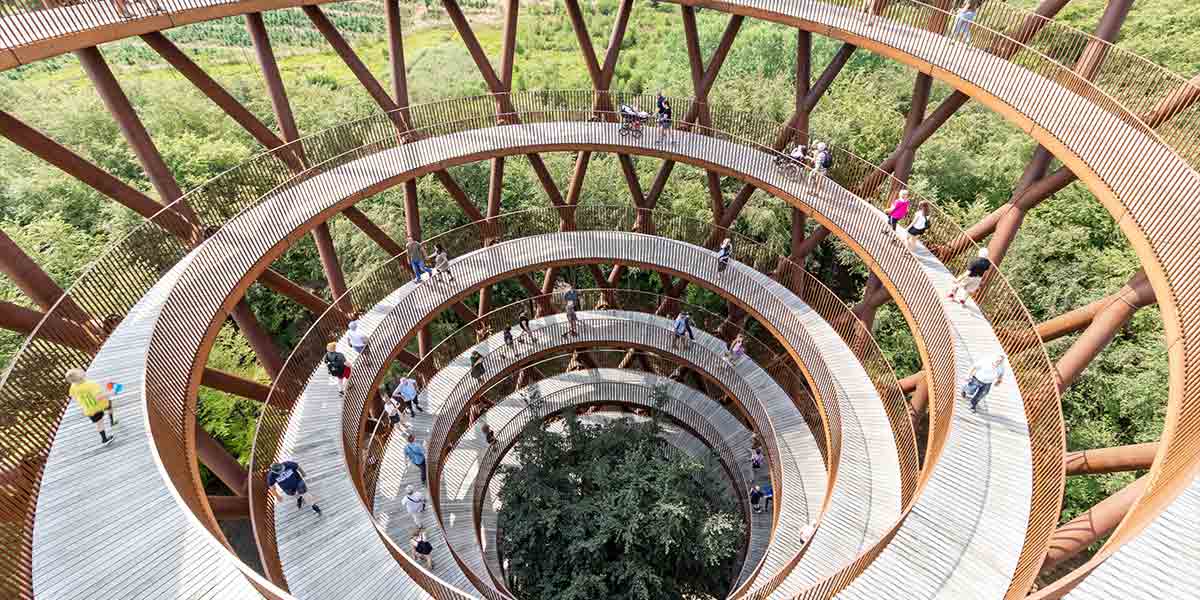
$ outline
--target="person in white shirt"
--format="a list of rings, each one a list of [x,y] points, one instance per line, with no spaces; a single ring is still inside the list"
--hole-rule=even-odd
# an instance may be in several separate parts
[[[426,502],[423,494],[411,485],[407,485],[405,489],[406,494],[402,499],[403,506],[416,527],[421,528],[420,513],[425,512]]]
[[[357,319],[348,323],[348,331],[347,335],[349,346],[359,354],[365,354],[368,348],[367,337],[358,330],[359,321]]]
[[[927,231],[929,227],[929,205],[927,201],[920,201],[907,229],[908,235],[906,241],[907,248],[911,251],[915,251],[917,239]]]
[[[988,393],[993,386],[1002,383],[1005,372],[1005,359],[1003,355],[997,354],[978,361],[972,368],[968,380],[961,390],[962,397],[970,402],[970,409],[975,412],[979,403]]]

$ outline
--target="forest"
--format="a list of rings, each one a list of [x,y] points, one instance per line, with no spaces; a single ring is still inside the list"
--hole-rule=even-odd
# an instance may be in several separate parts
[[[1076,182],[1031,212],[1002,269],[1038,322],[1119,290],[1139,263],[1115,222],[1083,185]],[[0,227],[64,287],[142,218],[6,141],[0,147]],[[105,45],[102,50],[183,190],[190,189],[259,153],[260,145],[137,38]],[[1161,433],[1167,389],[1167,361],[1159,312],[1144,308],[1062,398],[1070,450],[1156,441]],[[970,102],[918,151],[910,187],[940,204],[966,226],[1007,201],[1035,145],[1027,135],[982,105]],[[153,197],[154,189],[74,57],[70,54],[0,73],[0,107]],[[834,141],[870,161],[882,161],[898,143],[911,99],[913,70],[859,49],[812,114],[813,137]],[[301,132],[308,135],[379,110],[298,9],[270,12],[266,16]],[[793,100],[796,32],[783,27],[747,19],[709,97],[712,104],[737,107],[777,122],[788,118]],[[437,2],[404,3],[407,70],[413,104],[485,92],[484,82]],[[614,90],[689,96],[692,86],[678,6],[645,2],[636,5],[613,83]],[[516,90],[591,88],[570,23],[559,2],[523,4],[514,80]],[[232,18],[180,27],[165,33],[270,127],[278,130],[242,19]],[[1189,77],[1200,69],[1200,3],[1138,3],[1117,44]],[[386,29],[380,2],[354,1],[327,5],[325,9],[375,75],[388,85]],[[252,402],[203,388],[200,409],[201,424],[245,462],[252,442],[257,408]],[[859,258],[839,243],[825,242],[807,266],[851,304],[859,299],[868,272]],[[312,321],[300,306],[255,286],[248,295],[254,312],[284,350],[295,344]],[[757,191],[735,226],[739,232],[771,245],[787,244],[791,212],[783,202]],[[711,221],[704,171],[678,166],[663,192],[659,207],[674,214]],[[388,257],[341,216],[331,222],[341,264],[351,282]],[[920,369],[904,318],[886,305],[875,322],[876,337],[901,377]],[[614,156],[594,158],[583,188],[581,205],[627,203],[629,198]],[[466,222],[460,210],[432,177],[419,181],[422,227],[428,236]],[[1136,473],[1069,478],[1063,518],[1068,518],[1133,480]],[[527,160],[510,159],[504,186],[503,210],[545,206],[547,201]],[[244,340],[228,324],[209,358],[209,366],[267,381]],[[328,297],[315,246],[307,237],[273,265],[278,271]],[[358,205],[397,240],[404,237],[403,197],[393,189]],[[501,12],[494,2],[463,3],[488,55],[499,55]],[[452,174],[481,209],[487,200],[488,164],[484,162],[453,168]],[[586,16],[594,46],[604,49],[618,1],[593,0]],[[1104,0],[1074,0],[1058,19],[1091,31],[1104,7]],[[703,54],[711,55],[728,17],[702,10],[698,17]],[[574,162],[572,155],[546,155],[555,182],[565,190]],[[841,44],[815,35],[813,70],[819,73]],[[6,364],[22,341],[18,334],[0,331],[0,364]],[[29,305],[15,285],[0,279],[0,300]],[[642,157],[635,165],[646,188],[659,162]],[[653,290],[657,279],[635,271],[624,284]],[[1075,338],[1070,335],[1047,345],[1052,359],[1060,355]],[[930,108],[954,91],[935,82]],[[516,297],[516,289],[499,292],[498,306]],[[724,181],[726,197],[737,192],[738,182]],[[719,308],[713,298],[688,298]],[[1030,8],[1034,0],[1013,0]]]

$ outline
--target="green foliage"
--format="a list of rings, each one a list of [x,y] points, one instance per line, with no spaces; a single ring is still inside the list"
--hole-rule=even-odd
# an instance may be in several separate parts
[[[503,467],[506,478],[500,497],[503,507],[499,514],[500,550],[509,561],[509,587],[517,596],[534,600],[590,600],[595,598],[674,599],[685,597],[723,597],[733,582],[736,557],[745,527],[714,465],[705,465],[666,445],[660,438],[661,429],[657,420],[638,423],[625,419],[605,425],[583,425],[569,413],[565,436],[534,425],[522,435],[516,448],[521,467]]]

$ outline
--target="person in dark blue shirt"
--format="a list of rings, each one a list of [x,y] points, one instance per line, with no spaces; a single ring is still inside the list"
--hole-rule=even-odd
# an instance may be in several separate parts
[[[278,500],[282,499],[283,495],[297,497],[297,508],[302,508],[305,501],[304,497],[309,491],[302,471],[297,463],[293,461],[275,462],[270,466],[266,475],[266,481],[269,493]],[[321,511],[315,499],[310,493],[311,508],[320,516]]]

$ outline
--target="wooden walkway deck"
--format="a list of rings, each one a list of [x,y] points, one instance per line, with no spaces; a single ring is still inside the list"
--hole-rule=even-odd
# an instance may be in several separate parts
[[[518,152],[528,148],[558,145],[562,150],[583,145],[635,153],[651,152],[652,142],[627,141],[616,134],[616,125],[601,123],[546,123],[504,126],[424,140],[355,160],[283,189],[234,219],[193,252],[197,266],[181,273],[151,337],[149,353],[158,353],[162,368],[144,374],[166,396],[155,401],[179,403],[186,391],[169,382],[187,378],[180,371],[190,369],[190,362],[177,357],[197,355],[210,321],[220,317],[224,300],[239,284],[244,273],[296,231],[303,231],[314,217],[345,202],[346,198],[376,183],[443,161],[466,160],[481,153]],[[592,243],[588,256],[605,263],[628,259],[628,253],[662,262],[667,268],[687,267],[702,280],[714,280],[716,275],[709,252],[691,247],[705,257],[688,262],[662,252],[650,237],[608,232],[582,232],[556,235],[581,237],[552,240],[538,237],[514,241],[511,254],[497,266],[511,268],[567,258],[579,245]],[[738,171],[755,171],[748,176],[788,190],[799,186],[781,178],[766,161],[747,161],[755,152],[734,142],[681,133],[669,154],[681,160],[701,161]],[[848,234],[868,240],[883,228],[882,216],[871,226],[851,226],[863,210],[875,211],[830,183],[818,197],[807,197],[813,208],[844,226]],[[999,428],[988,428],[976,444],[990,447],[992,454],[975,454],[995,463],[1027,465],[1027,440],[1021,440],[1024,430],[1023,414],[1012,420],[1012,445],[989,434]],[[1003,511],[994,517],[1014,530],[1022,530],[1028,503],[1028,489],[1016,484],[985,490],[990,503]],[[773,309],[762,313],[792,323],[783,327],[789,345],[805,344],[814,351],[820,341],[810,338],[801,316],[777,298]],[[747,269],[749,277],[734,279],[726,275],[721,287],[743,299],[767,293],[758,273]],[[399,326],[441,304],[439,294],[420,294],[405,306],[405,319],[389,325],[388,337],[406,328]],[[873,484],[899,487],[886,476],[887,466],[881,463]],[[890,243],[869,244],[870,253],[904,252]],[[977,512],[955,502],[941,509],[972,514]],[[870,454],[883,460],[895,457],[894,448]],[[971,473],[987,471],[991,464],[970,463]],[[792,556],[772,562],[769,552],[768,562],[784,569]],[[1029,481],[1028,472],[1008,481]],[[486,269],[478,272],[497,273],[505,269]],[[823,398],[838,398],[836,389]],[[780,554],[788,546],[777,544]]]
[[[109,445],[101,448],[98,434],[75,402],[69,404],[47,460],[34,523],[33,554],[34,595],[38,598],[70,599],[99,598],[157,599],[167,597],[221,600],[229,598],[261,598],[235,566],[235,559],[198,523],[165,480],[147,430],[142,391],[146,343],[168,290],[188,263],[185,258],[140,301],[102,347],[88,370],[89,378],[102,385],[112,381],[125,387],[113,402],[118,423],[112,430],[117,438]]]

